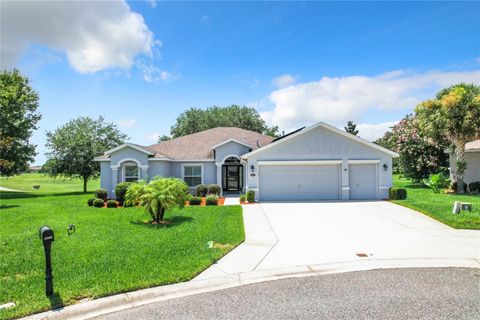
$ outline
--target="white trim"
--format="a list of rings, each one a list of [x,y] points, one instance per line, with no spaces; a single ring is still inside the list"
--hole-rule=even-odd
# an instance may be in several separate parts
[[[111,159],[109,158],[101,158],[97,157],[93,159],[93,161],[104,162],[111,161]]]
[[[118,146],[103,153],[108,155],[112,153],[122,149],[126,147],[129,147],[147,154],[150,155],[154,155],[155,153],[145,149],[139,146],[129,143],[125,143],[123,144]]]
[[[400,156],[397,153],[366,140],[348,133],[342,130],[327,124],[323,122],[319,122],[315,124],[297,132],[277,141],[271,143],[265,146],[250,152],[242,156],[242,158],[247,158],[252,155],[261,152],[274,146],[276,146],[293,138],[306,133],[318,127],[322,127],[328,130],[332,131],[352,140],[368,146],[380,151],[388,154],[394,157]]]
[[[178,162],[213,162],[216,160],[212,159],[191,159],[175,160],[168,158],[148,158],[148,161],[159,161]]]
[[[391,187],[384,185],[383,185],[378,188],[381,190],[387,190]]]
[[[204,182],[204,164],[202,163],[183,163],[181,166],[181,178],[184,182],[185,181],[184,178],[185,178],[184,171],[185,166],[200,166],[201,168],[201,184],[205,183]],[[193,188],[196,186],[189,186],[189,188]]]
[[[226,159],[230,158],[231,157],[237,158],[239,161],[240,163],[241,161],[241,160],[240,156],[239,156],[235,154],[229,154],[231,155],[226,155],[228,156],[224,157],[221,163],[222,164],[224,164]]]
[[[376,164],[380,163],[380,160],[348,160],[348,164]]]
[[[226,140],[219,143],[211,147],[211,149],[215,149],[221,146],[230,142],[234,142],[247,147],[252,148],[252,146],[245,142],[242,142],[236,139],[232,138],[227,140]]]
[[[348,186],[342,186],[342,191],[349,191],[350,189],[350,187]]]
[[[261,165],[279,165],[277,166],[284,165],[337,165],[342,164],[342,160],[293,160],[291,161],[259,161],[256,163],[260,166]]]

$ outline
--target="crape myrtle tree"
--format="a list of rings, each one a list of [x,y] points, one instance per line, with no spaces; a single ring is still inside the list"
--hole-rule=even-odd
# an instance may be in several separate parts
[[[344,128],[346,132],[356,136],[358,135],[359,130],[357,130],[356,125],[353,121],[348,121],[346,128],[345,126]]]
[[[423,131],[430,135],[434,139],[439,139],[446,138],[453,148],[456,162],[456,167],[457,193],[464,193],[463,177],[464,173],[467,168],[467,162],[465,158],[465,144],[470,141],[480,138],[480,85],[460,83],[444,89],[437,93],[435,99],[428,100],[421,103],[415,108],[416,116]]]
[[[128,137],[119,131],[115,124],[105,122],[104,118],[100,117],[96,120],[89,117],[79,117],[68,122],[54,131],[46,133],[47,137],[47,141],[46,145],[49,150],[47,154],[48,160],[45,166],[45,170],[50,176],[55,177],[79,178],[83,180],[83,192],[87,192],[87,181],[99,177],[99,163],[93,160],[97,156],[101,155],[108,150],[123,143]]]
[[[399,170],[405,177],[414,181],[418,182],[432,174],[447,170],[448,162],[448,157],[444,151],[448,144],[444,139],[433,139],[420,129],[418,121],[414,115],[408,115],[392,128],[391,131],[387,131],[382,139],[377,140],[377,143],[394,151],[399,154],[398,162]]]
[[[268,127],[256,109],[244,106],[233,105],[225,107],[212,106],[206,109],[191,108],[181,114],[177,117],[176,122],[171,128],[171,137],[175,138],[209,129],[217,127],[236,127],[257,132],[275,137],[278,136],[278,126]]]
[[[144,207],[147,212],[151,215],[153,224],[158,224],[164,222],[164,217],[166,210],[176,207],[183,207],[189,195],[189,190],[187,185],[183,180],[175,178],[166,178],[154,177],[148,184],[143,180],[140,181],[131,185],[128,189],[125,196],[125,205],[130,206],[137,204]]]
[[[29,79],[21,74],[18,70],[14,69],[13,71],[2,71],[0,74],[0,176],[11,176],[26,171],[36,155],[35,146],[28,141],[32,137],[33,130],[37,130],[37,124],[41,117],[37,110],[39,106],[39,95],[30,85]]]

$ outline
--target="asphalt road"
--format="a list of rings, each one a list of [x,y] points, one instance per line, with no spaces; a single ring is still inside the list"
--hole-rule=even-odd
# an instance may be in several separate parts
[[[265,319],[404,319],[480,319],[480,269],[446,268],[420,268],[416,269],[389,269],[347,273],[290,279],[261,283],[170,300],[143,306],[104,316],[96,319]]]

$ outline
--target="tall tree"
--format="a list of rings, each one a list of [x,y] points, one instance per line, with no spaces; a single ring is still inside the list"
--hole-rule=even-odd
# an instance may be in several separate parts
[[[454,148],[454,152],[456,160],[456,176],[458,193],[464,193],[463,182],[463,177],[467,166],[467,162],[465,158],[465,143],[480,138],[480,86],[472,84],[461,83],[444,89],[437,93],[436,98],[420,103],[415,110],[422,129],[435,139],[446,138]]]
[[[2,71],[0,74],[0,176],[11,176],[27,170],[29,163],[33,161],[36,154],[35,145],[31,144],[29,141],[34,130],[38,129],[37,124],[41,117],[40,113],[37,111],[39,104],[39,95],[30,85],[29,79],[21,74],[18,70],[14,69],[13,71]]]
[[[105,122],[104,118],[100,116],[97,120],[87,117],[80,117],[70,121],[53,132],[47,132],[47,142],[46,146],[50,149],[47,155],[49,159],[46,166],[47,173],[54,177],[61,176],[69,178],[79,178],[83,180],[83,191],[87,193],[87,181],[99,177],[99,163],[92,160],[96,157],[102,154],[106,151],[124,142],[127,136],[119,131],[115,124]]]
[[[344,127],[345,131],[351,134],[357,136],[359,131],[356,128],[356,124],[352,121],[348,121],[347,125],[348,126]]]
[[[158,140],[158,144],[159,143],[171,140],[172,138],[170,136],[166,135],[161,135],[163,136],[159,136]]]
[[[273,136],[278,136],[278,126],[268,127],[257,111],[253,108],[242,106],[232,105],[227,107],[221,107],[215,106],[205,109],[193,108],[189,109],[178,116],[175,123],[171,128],[171,136],[174,138],[217,127],[237,127]]]
[[[416,118],[412,115],[408,115],[392,128],[392,130],[385,133],[384,137],[378,141],[380,144],[399,153],[398,165],[400,170],[405,177],[418,182],[432,174],[447,170],[448,162],[448,157],[444,151],[448,144],[444,139],[433,139],[427,135],[422,131]]]

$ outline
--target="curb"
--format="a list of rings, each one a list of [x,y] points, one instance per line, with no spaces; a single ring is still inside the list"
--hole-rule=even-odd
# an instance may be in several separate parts
[[[307,265],[276,269],[248,272],[185,282],[181,283],[156,287],[110,296],[76,304],[60,309],[37,314],[22,319],[28,320],[53,319],[68,319],[83,320],[148,304],[203,293],[264,282],[299,277],[303,277],[359,271],[365,271],[379,269],[408,268],[451,267],[474,268],[480,268],[480,262],[475,259],[446,259],[440,258],[418,259],[395,259],[377,260],[368,258],[364,260],[331,263],[316,265]]]

